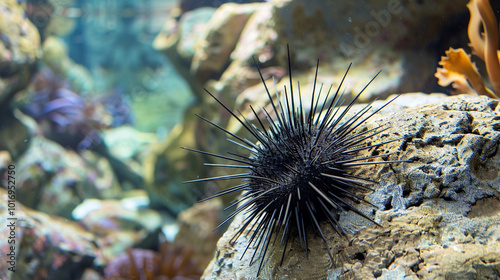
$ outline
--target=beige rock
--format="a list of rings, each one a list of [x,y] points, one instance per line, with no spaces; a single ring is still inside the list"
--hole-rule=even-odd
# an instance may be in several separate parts
[[[0,2],[0,97],[0,104],[8,103],[14,94],[26,87],[32,74],[34,71],[35,65],[40,53],[40,37],[36,28],[25,16],[22,6],[16,0],[7,0]]]
[[[68,80],[69,83],[72,89],[78,92],[82,92],[89,93],[93,87],[93,82],[89,71],[81,65],[77,64],[70,58],[66,44],[62,40],[57,37],[52,36],[45,39],[43,43],[43,53],[42,60],[55,74],[59,75]]]
[[[401,137],[405,139],[385,145],[377,149],[379,153],[396,152],[397,156],[389,159],[409,159],[414,162],[373,166],[355,170],[356,175],[372,178],[380,184],[372,186],[374,192],[366,194],[365,198],[380,208],[372,209],[366,205],[358,205],[366,213],[375,209],[375,220],[383,226],[378,227],[360,218],[351,212],[341,213],[340,224],[350,233],[345,237],[340,237],[326,222],[321,226],[334,257],[334,264],[330,262],[321,237],[311,228],[308,232],[308,259],[298,238],[293,238],[287,249],[283,265],[279,266],[282,250],[277,242],[271,245],[264,261],[260,275],[261,279],[302,279],[334,277],[338,279],[404,279],[496,279],[500,270],[500,195],[500,109],[499,102],[485,97],[458,96],[454,97],[414,95],[404,96],[366,123],[367,128],[382,124],[389,123],[393,128],[374,137],[373,143]],[[255,278],[258,264],[248,265],[255,248],[250,247],[244,257],[240,259],[247,245],[246,231],[234,244],[228,242],[242,223],[244,215],[238,214],[219,242],[215,257],[203,275],[202,279],[241,279]],[[411,105],[414,99],[416,104],[420,98],[436,98],[439,102]],[[476,205],[486,204],[482,209]]]
[[[193,74],[197,74],[198,59],[211,61],[218,59],[214,66],[202,72],[199,88],[206,87],[215,88],[227,95],[239,92],[259,82],[253,63],[253,57],[262,64],[260,68],[287,67],[286,44],[290,45],[292,52],[292,60],[295,70],[313,73],[317,58],[331,70],[326,71],[338,81],[348,63],[353,62],[356,67],[352,77],[371,77],[379,70],[383,70],[379,77],[380,83],[362,98],[368,100],[376,96],[387,96],[389,92],[415,90],[415,85],[419,85],[421,90],[434,84],[433,77],[434,69],[425,66],[435,61],[435,53],[421,52],[416,56],[414,51],[416,46],[423,48],[440,32],[443,24],[455,13],[464,10],[466,1],[444,1],[430,5],[420,5],[415,2],[387,1],[372,0],[362,4],[356,1],[347,2],[340,5],[331,1],[276,0],[261,4],[248,20],[236,43],[231,40],[211,38],[214,34],[227,34],[230,24],[218,25],[216,17],[228,10],[222,5],[207,26],[207,39],[201,41],[194,55],[195,59],[189,64]],[[232,13],[238,14],[245,10],[245,5],[236,5],[232,4]],[[232,53],[224,62],[219,50],[227,50],[222,53]],[[210,81],[206,82],[208,77],[217,80],[216,84]],[[431,20],[433,24],[424,25],[420,23]],[[224,73],[220,74],[220,65],[224,65]],[[213,54],[214,58],[206,57],[206,54]]]
[[[56,143],[40,136],[35,136],[29,143],[28,149],[15,162],[18,171],[17,184],[18,201],[30,207],[49,214],[71,218],[71,211],[86,198],[115,198],[120,196],[121,188],[108,161],[104,158],[88,150],[83,157],[71,150],[67,150]]]
[[[188,245],[196,250],[197,257],[200,262],[200,267],[205,268],[213,257],[215,250],[217,240],[221,233],[222,232],[213,230],[221,223],[220,214],[223,208],[221,200],[216,199],[199,203],[181,212],[178,217],[178,221],[180,225],[179,231],[175,239],[175,243]]]
[[[239,131],[239,124],[234,122],[229,116],[202,88],[207,88],[233,111],[240,110],[246,116],[250,115],[247,104],[266,106],[267,98],[252,58],[256,59],[269,86],[273,87],[273,75],[282,91],[281,84],[287,83],[285,76],[288,71],[286,44],[290,45],[293,75],[305,86],[303,93],[312,84],[316,62],[320,59],[319,83],[324,82],[326,87],[333,83],[338,84],[349,63],[353,61],[353,66],[347,79],[348,93],[357,93],[378,71],[382,72],[361,98],[365,100],[372,100],[375,96],[384,97],[394,92],[422,90],[436,84],[433,75],[435,69],[428,66],[435,64],[435,54],[424,52],[415,54],[415,45],[424,50],[435,34],[441,32],[442,24],[465,9],[466,1],[441,1],[432,5],[422,5],[416,2],[369,0],[360,5],[358,1],[345,2],[340,5],[334,1],[276,0],[260,4],[258,9],[249,17],[237,39],[236,46],[229,38],[229,31],[236,33],[240,28],[218,23],[232,20],[231,14],[220,18],[213,17],[206,26],[208,37],[202,37],[195,43],[184,43],[190,48],[182,54],[179,50],[182,38],[180,22],[171,18],[167,20],[164,30],[158,35],[154,43],[155,48],[167,55],[188,83],[199,102],[192,110],[223,127],[229,127],[232,132]],[[183,125],[188,129],[176,129],[163,146],[147,165],[150,178],[155,174],[160,174],[171,182],[178,182],[204,176],[212,170],[188,168],[194,166],[192,159],[203,161],[202,157],[190,156],[184,151],[178,150],[179,145],[217,153],[234,152],[224,144],[226,136],[201,120],[193,118],[188,111]],[[355,47],[354,36],[358,27],[363,31],[368,23],[377,21],[370,11],[380,12],[388,9],[388,2],[404,5],[404,10],[390,16],[390,23],[377,31],[362,48],[357,47],[351,56],[347,52]],[[231,5],[233,15],[247,15],[245,5]],[[168,183],[155,182],[152,193],[159,194]],[[227,6],[223,5],[215,14],[221,14]],[[206,188],[213,188],[214,184],[207,184]],[[200,79],[193,75],[201,72]],[[422,25],[422,22],[432,22],[432,24]],[[161,162],[157,168],[152,164]],[[221,39],[217,34],[224,35]]]
[[[260,3],[240,5],[240,4],[227,3],[221,6],[213,15],[211,19],[207,24],[206,28],[208,31],[204,38],[200,40],[195,47],[195,51],[191,66],[191,72],[203,85],[209,78],[214,79],[218,79],[230,60],[230,56],[238,41],[240,34],[247,22],[249,17],[256,11],[263,7]]]
[[[0,249],[7,254],[12,248],[17,261],[9,264],[5,259],[0,264],[0,279],[33,279],[35,274],[39,279],[79,279],[85,269],[90,268],[95,260],[100,258],[100,251],[95,242],[95,236],[76,223],[27,208],[15,199],[9,197],[8,191],[0,187],[0,216],[4,224],[0,230]],[[8,221],[15,224],[11,228],[6,226]],[[16,272],[11,272],[7,269],[13,265]],[[7,220],[13,217],[17,220]],[[14,205],[15,210],[10,209]],[[13,240],[16,242],[7,242]]]

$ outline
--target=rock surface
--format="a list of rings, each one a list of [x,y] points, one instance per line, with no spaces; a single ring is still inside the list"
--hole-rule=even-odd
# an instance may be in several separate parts
[[[43,280],[48,279],[80,279],[85,268],[91,267],[94,261],[100,254],[96,246],[93,234],[86,231],[75,223],[26,208],[19,202],[15,201],[15,209],[12,217],[8,204],[9,198],[5,189],[0,188],[0,219],[6,223],[7,218],[15,217],[15,227],[11,228],[3,225],[0,231],[0,246],[2,254],[10,252],[10,246],[14,247],[16,259],[15,264],[7,263],[3,255],[0,264],[0,278],[16,280],[33,279]],[[15,273],[7,270],[14,265]],[[8,243],[8,240],[15,240],[15,243]],[[14,235],[12,239],[7,238]]]
[[[68,81],[70,89],[78,93],[84,95],[92,93],[94,87],[91,75],[85,67],[74,62],[70,57],[68,48],[65,42],[61,39],[55,36],[51,36],[46,38],[42,46],[43,53],[42,60],[51,70],[55,74]]]
[[[40,37],[36,28],[26,17],[21,4],[14,0],[7,0],[0,2],[0,106],[5,105],[10,101],[14,94],[26,87],[33,72],[39,55]]]
[[[67,150],[58,144],[40,136],[35,136],[24,154],[20,156],[16,163],[18,171],[17,185],[18,201],[30,207],[48,214],[71,218],[71,211],[86,198],[113,198],[119,196],[121,189],[108,161],[104,158],[90,151],[83,152],[82,156],[71,150]]]
[[[282,68],[286,68],[286,44],[290,45],[296,67],[313,72],[317,58],[324,65],[328,65],[337,79],[347,63],[352,62],[357,66],[358,76],[374,75],[381,64],[387,70],[379,76],[386,81],[373,91],[373,95],[387,95],[393,91],[425,90],[435,85],[433,76],[434,68],[422,66],[435,63],[439,59],[434,52],[425,50],[439,37],[443,44],[448,37],[463,38],[445,29],[448,24],[466,12],[466,1],[442,1],[428,5],[413,1],[390,1],[372,0],[363,2],[357,1],[346,2],[339,5],[333,2],[317,0],[312,1],[300,0],[274,0],[262,3],[244,5],[232,4],[224,4],[215,12],[211,20],[203,26],[204,36],[186,37],[180,31],[185,18],[189,18],[189,13],[183,14],[178,24],[173,18],[167,21],[164,29],[155,40],[155,48],[162,51],[173,60],[183,59],[182,63],[175,64],[178,69],[188,81],[199,83],[192,86],[194,93],[203,98],[203,87],[222,89],[227,96],[260,82],[253,66],[253,56],[261,65],[265,72],[282,72]],[[179,49],[186,41],[190,43],[186,46],[197,46]],[[460,32],[459,27],[455,24],[454,32]],[[184,49],[190,50],[190,55],[186,56]],[[423,50],[415,55],[415,48]],[[421,24],[431,20],[433,24]],[[193,43],[189,38],[198,40]],[[366,95],[367,100],[373,96]]]
[[[210,79],[218,79],[231,60],[231,55],[238,41],[239,36],[251,15],[256,11],[263,7],[261,3],[248,4],[244,5],[228,3],[217,9],[206,26],[208,33],[204,35],[202,39],[195,46],[190,72],[196,75],[198,81],[205,82]]]
[[[308,231],[308,260],[298,238],[293,239],[288,247],[283,265],[279,266],[282,249],[271,245],[260,275],[262,279],[308,279],[312,277],[336,279],[497,279],[500,275],[500,118],[500,102],[486,97],[472,97],[468,96],[444,97],[437,95],[404,94],[375,118],[365,124],[368,128],[387,123],[393,128],[374,137],[374,143],[400,137],[404,139],[380,147],[370,153],[398,152],[388,159],[412,160],[411,163],[376,165],[354,171],[356,175],[372,178],[380,184],[372,186],[374,192],[365,194],[365,198],[379,207],[373,210],[369,205],[358,205],[365,213],[374,212],[374,219],[383,226],[377,227],[349,212],[341,214],[340,223],[350,233],[343,239],[326,223],[321,226],[336,261],[331,264],[322,240],[313,229]],[[244,216],[240,214],[236,216],[229,229],[219,241],[215,257],[204,273],[202,279],[244,279],[255,278],[258,264],[248,265],[255,248],[249,249],[241,261],[240,257],[247,244],[247,239],[242,237],[233,245],[228,240],[237,232]],[[422,99],[434,99],[438,102],[419,104]],[[374,108],[380,106],[383,102],[376,102]]]
[[[96,245],[100,248],[101,258],[97,263],[106,263],[114,258],[119,254],[125,252],[127,248],[138,246],[146,248],[152,248],[158,245],[158,234],[161,230],[162,222],[162,216],[156,211],[145,207],[148,203],[147,197],[145,193],[139,192],[134,196],[120,200],[109,200],[87,199],[73,211],[74,218],[79,220],[79,224],[86,230],[94,234]],[[136,201],[142,201],[142,206],[136,205]],[[81,219],[75,215],[82,215]]]
[[[320,59],[318,83],[338,85],[349,63],[354,62],[346,81],[349,89],[346,94],[357,93],[379,70],[383,70],[367,93],[361,97],[367,100],[397,92],[424,90],[437,86],[433,74],[435,70],[433,66],[439,59],[434,50],[435,37],[446,31],[445,37],[462,38],[445,29],[447,23],[453,19],[463,20],[465,28],[468,19],[461,17],[466,10],[466,1],[442,1],[428,5],[415,1],[384,1],[378,0],[346,2],[339,6],[331,1],[315,0],[274,0],[247,5],[225,4],[218,8],[211,17],[198,17],[189,24],[193,14],[203,13],[203,9],[195,9],[167,20],[163,30],[155,39],[154,46],[172,60],[177,70],[187,81],[199,101],[186,113],[181,128],[174,129],[162,145],[151,155],[145,175],[152,184],[149,188],[155,197],[164,197],[163,201],[192,201],[184,186],[179,187],[180,182],[207,175],[208,171],[198,163],[208,159],[177,148],[183,146],[222,154],[235,151],[227,147],[224,134],[202,120],[193,117],[194,112],[234,132],[229,114],[218,105],[202,88],[207,88],[234,112],[248,109],[247,102],[253,105],[267,100],[252,57],[257,61],[269,86],[273,87],[272,77],[276,78],[277,84],[287,83],[287,43],[290,47],[293,75],[301,84],[312,83],[317,59]],[[213,184],[193,184],[191,189],[216,188]],[[390,15],[382,24],[375,18],[374,13]],[[366,35],[366,27],[374,28],[370,36]],[[168,194],[162,194],[165,189],[176,190]],[[187,36],[193,32],[204,36]],[[360,42],[362,36],[369,36],[367,40]],[[442,44],[446,40],[440,36]]]
[[[221,230],[214,230],[221,222],[220,214],[223,208],[220,200],[210,200],[196,204],[180,213],[178,217],[178,221],[180,226],[179,231],[175,238],[175,243],[182,244],[186,244],[197,250],[197,257],[200,263],[200,267],[205,268],[212,258],[215,251],[217,240],[222,234]]]

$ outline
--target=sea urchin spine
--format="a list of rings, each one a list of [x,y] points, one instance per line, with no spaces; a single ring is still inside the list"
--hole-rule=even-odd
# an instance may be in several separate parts
[[[343,101],[341,89],[351,65],[345,73],[333,97],[330,98],[332,87],[327,91],[325,98],[321,97],[322,86],[316,95],[317,65],[309,112],[304,109],[299,88],[298,93],[299,101],[295,103],[289,52],[288,54],[290,90],[285,87],[281,97],[276,88],[277,102],[274,102],[257,65],[258,70],[274,112],[269,113],[266,109],[261,108],[260,114],[265,116],[265,120],[250,106],[257,122],[256,126],[242,115],[238,116],[211,93],[205,90],[256,139],[257,144],[233,133],[203,117],[197,116],[236,139],[229,141],[248,150],[251,156],[240,155],[232,153],[228,156],[188,148],[184,149],[233,162],[238,164],[205,164],[209,166],[246,170],[247,172],[230,175],[193,180],[187,182],[200,182],[233,179],[242,179],[241,184],[222,191],[204,200],[240,191],[245,191],[229,208],[238,205],[235,210],[221,225],[226,223],[242,211],[249,212],[243,224],[235,235],[232,240],[237,239],[246,229],[253,230],[244,254],[252,244],[256,247],[249,265],[259,260],[257,275],[259,275],[263,261],[273,235],[277,238],[281,232],[280,244],[283,248],[280,266],[283,261],[289,239],[292,233],[296,232],[307,253],[306,229],[314,227],[322,237],[331,260],[333,259],[325,237],[320,227],[320,222],[326,219],[339,234],[345,234],[344,229],[339,225],[338,212],[350,210],[370,221],[378,225],[375,221],[352,205],[352,201],[362,201],[374,207],[377,207],[354,192],[361,190],[373,190],[366,185],[376,183],[368,178],[352,175],[347,170],[367,165],[405,162],[400,160],[386,161],[366,161],[386,156],[390,154],[359,157],[360,151],[374,148],[400,139],[396,139],[369,145],[370,138],[390,128],[381,126],[366,130],[359,129],[362,124],[392,101],[371,112],[372,107],[371,103],[348,118],[346,116],[357,99],[376,76],[363,89],[342,111]],[[275,121],[270,115],[275,114]]]

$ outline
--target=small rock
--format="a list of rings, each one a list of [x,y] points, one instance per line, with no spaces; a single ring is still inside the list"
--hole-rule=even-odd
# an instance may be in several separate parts
[[[16,167],[18,171],[17,186],[18,200],[27,206],[44,212],[48,214],[71,218],[71,211],[86,198],[94,197],[99,198],[119,197],[121,189],[107,160],[93,154],[94,161],[90,164],[74,151],[65,149],[56,143],[39,136],[35,136],[30,143],[28,150],[17,160]]]
[[[72,222],[24,207],[19,201],[15,201],[14,217],[18,219],[14,221],[15,225],[12,229],[6,226],[1,227],[0,234],[0,247],[2,252],[10,252],[13,246],[16,259],[15,264],[10,264],[4,260],[0,263],[0,278],[17,280],[28,279],[50,280],[55,279],[80,279],[85,269],[91,267],[95,259],[99,258],[100,252],[95,243],[94,235],[86,231],[76,223]],[[12,216],[8,204],[9,198],[5,189],[0,188],[0,219],[7,222]],[[15,265],[15,272],[9,272],[8,269],[11,265]],[[14,239],[15,243],[7,242]],[[10,235],[15,238],[9,239]]]
[[[179,214],[178,219],[180,226],[178,234],[176,235],[175,242],[182,244],[188,244],[193,248],[195,248],[201,263],[200,266],[205,268],[213,257],[215,251],[217,240],[221,235],[220,231],[213,231],[221,222],[220,216],[222,211],[222,201],[215,199],[196,204],[194,206],[183,211]]]

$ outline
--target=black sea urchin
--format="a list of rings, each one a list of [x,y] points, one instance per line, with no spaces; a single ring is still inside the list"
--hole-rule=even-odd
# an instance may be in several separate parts
[[[298,88],[299,101],[295,103],[290,62],[290,54],[288,53],[290,91],[285,87],[282,96],[276,91],[278,102],[274,102],[257,65],[257,68],[272,106],[273,113],[262,108],[260,113],[265,116],[265,120],[250,106],[258,124],[254,125],[242,115],[238,116],[207,90],[206,91],[246,129],[258,142],[254,143],[233,133],[203,117],[199,117],[236,139],[229,141],[248,150],[250,157],[232,153],[227,156],[186,148],[185,149],[210,156],[224,159],[239,164],[205,164],[210,166],[239,169],[247,169],[244,173],[194,180],[188,182],[199,182],[232,179],[242,179],[242,184],[227,189],[205,199],[213,198],[238,191],[245,191],[231,207],[240,204],[236,209],[221,225],[226,223],[242,211],[250,213],[232,240],[239,237],[247,228],[255,229],[244,252],[253,244],[257,247],[250,261],[251,265],[260,258],[257,275],[259,275],[263,260],[273,235],[282,233],[280,246],[284,246],[280,266],[292,231],[297,232],[302,244],[307,248],[306,230],[311,226],[317,230],[325,243],[329,256],[333,259],[320,225],[321,220],[327,220],[339,234],[345,233],[338,221],[338,212],[350,210],[378,225],[375,221],[352,205],[352,201],[362,201],[375,207],[372,203],[355,194],[357,190],[372,190],[365,185],[375,182],[369,179],[350,174],[347,170],[365,165],[401,162],[397,160],[393,161],[365,161],[371,159],[385,156],[389,154],[361,157],[357,153],[401,139],[368,145],[370,138],[388,129],[381,126],[361,131],[357,128],[392,101],[372,112],[370,104],[346,119],[346,115],[360,95],[376,76],[360,92],[344,109],[339,108],[343,105],[341,87],[350,68],[350,64],[333,97],[329,99],[332,87],[328,91],[325,97],[321,99],[321,86],[316,97],[317,66],[309,112],[305,111]],[[272,119],[271,113],[277,117]]]

